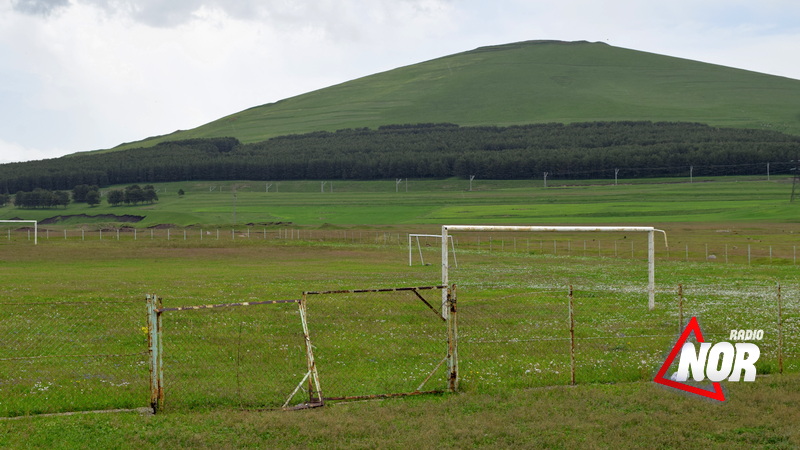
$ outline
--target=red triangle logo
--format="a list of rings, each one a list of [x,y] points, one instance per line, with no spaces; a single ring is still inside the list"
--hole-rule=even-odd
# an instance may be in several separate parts
[[[699,388],[685,383],[672,380],[665,377],[667,371],[674,361],[691,333],[694,333],[696,340],[700,343],[704,342],[701,330],[696,317],[692,317],[665,361],[656,375],[654,379],[655,382],[663,385],[719,401],[725,401],[725,396],[720,383],[715,381],[713,384],[714,390],[712,391]]]

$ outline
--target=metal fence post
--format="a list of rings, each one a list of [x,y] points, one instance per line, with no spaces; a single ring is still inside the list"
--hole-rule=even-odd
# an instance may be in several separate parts
[[[648,296],[649,310],[654,310],[655,306],[655,262],[654,239],[654,231],[649,231],[648,234]]]
[[[782,304],[781,286],[778,282],[777,287],[778,318],[778,325],[777,323],[778,333],[778,357],[779,373],[783,375],[783,327]]]
[[[575,348],[575,333],[574,310],[574,302],[573,287],[571,284],[569,287],[569,309],[568,307],[570,326],[570,357],[571,379],[571,385],[576,385],[576,371]]]
[[[449,255],[447,245],[448,235],[448,230],[447,226],[441,226],[441,252],[442,250],[441,259],[441,265],[442,269],[441,278],[441,285],[447,288],[449,285]],[[443,289],[442,296],[442,302],[441,313],[443,319],[447,319],[449,308],[447,303],[448,299],[448,292]]]
[[[160,299],[154,294],[147,294],[148,330],[148,336],[150,379],[150,403],[153,413],[157,413],[164,401],[162,357],[161,328],[161,314],[158,310],[161,306]]]
[[[681,333],[683,329],[683,323],[684,303],[683,288],[682,284],[678,284],[678,295],[679,299],[678,308],[678,316],[679,320],[678,333]]]
[[[448,368],[448,391],[455,392],[458,388],[458,353],[457,310],[456,285],[452,285],[452,288],[448,287],[446,291],[447,299],[447,307],[449,311],[447,318],[448,348],[447,360]]]

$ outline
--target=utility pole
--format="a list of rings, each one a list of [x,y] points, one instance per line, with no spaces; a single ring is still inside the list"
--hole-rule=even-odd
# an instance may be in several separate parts
[[[472,183],[475,177],[475,175],[470,175],[469,191],[472,191]]]
[[[543,172],[544,178],[544,188],[547,188],[547,178],[549,174],[548,172]]]
[[[618,177],[619,169],[617,169],[619,168],[615,169],[615,185],[617,185],[618,181]]]
[[[399,187],[400,183],[404,180],[402,178],[398,178],[397,180],[396,178],[396,193],[399,192]]]

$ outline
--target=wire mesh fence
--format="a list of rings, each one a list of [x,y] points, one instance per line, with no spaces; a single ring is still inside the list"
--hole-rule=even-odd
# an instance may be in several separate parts
[[[0,305],[0,416],[10,417],[22,415],[76,411],[144,407],[147,403],[147,381],[148,367],[146,321],[142,314],[144,302],[101,301],[97,302],[4,303]]]
[[[448,330],[442,309],[442,286],[432,287],[339,291],[307,292],[303,295],[308,299],[309,321],[315,356],[325,399],[344,399],[398,395],[448,390]]]
[[[158,406],[158,410],[168,410],[220,407],[234,407],[250,409],[279,408],[288,404],[293,400],[294,389],[303,383],[307,368],[306,346],[298,300],[290,300],[164,308],[158,311],[161,315],[161,362],[154,364],[163,374],[163,401]]]
[[[679,286],[672,292],[660,292],[655,310],[649,310],[640,293],[624,290],[555,288],[521,293],[510,293],[494,298],[471,298],[465,293],[459,303],[459,331],[458,344],[460,389],[467,391],[489,392],[518,387],[535,387],[570,384],[627,382],[652,379],[691,317],[698,317],[706,342],[746,340],[731,337],[732,330],[763,330],[763,339],[746,339],[758,345],[762,351],[756,366],[758,375],[800,371],[800,307],[795,290],[781,290],[779,286],[755,287]]]
[[[760,356],[756,366],[758,374],[790,372],[800,371],[800,325],[800,305],[797,288],[788,288],[777,285],[739,287],[733,284],[725,287],[710,288],[703,286],[681,286],[678,295],[683,311],[681,315],[684,326],[690,317],[697,317],[706,341],[747,341],[757,343],[760,349]],[[761,338],[741,338],[738,332],[747,330],[762,331]]]
[[[569,381],[569,363],[570,359],[569,332],[567,326],[567,314],[564,291],[558,290],[507,294],[489,298],[470,298],[468,291],[462,293],[459,303],[458,322],[459,386],[461,390],[485,392],[511,388],[565,384]]]
[[[144,302],[2,303],[0,311],[0,417],[83,410],[134,408],[148,405],[148,379],[161,378],[149,387],[152,405],[154,385],[161,393],[158,410],[172,411],[199,408],[271,409],[292,406],[314,406],[316,402],[449,391],[455,389],[455,373],[460,391],[489,393],[527,387],[652,380],[691,317],[697,317],[707,342],[738,341],[731,330],[762,330],[762,337],[747,340],[760,346],[757,374],[800,372],[800,287],[761,284],[744,285],[685,285],[658,292],[656,308],[650,311],[640,291],[633,289],[574,288],[561,286],[522,291],[497,288],[479,297],[464,291],[456,309],[455,294],[443,286],[365,290],[305,292],[300,299],[194,306],[150,307],[163,320],[147,323]]]
[[[572,383],[599,383],[620,382],[652,379],[654,373],[663,362],[665,354],[670,350],[678,334],[678,313],[673,296],[660,296],[661,303],[650,311],[640,293],[623,290],[576,289],[570,292],[568,301],[573,305],[571,317],[574,340],[575,355],[572,367]]]

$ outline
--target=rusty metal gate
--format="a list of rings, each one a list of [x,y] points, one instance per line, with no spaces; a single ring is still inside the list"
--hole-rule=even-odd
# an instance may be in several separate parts
[[[317,365],[324,388],[324,400],[344,400],[453,391],[457,386],[456,313],[455,295],[445,286],[306,292],[302,296],[308,303],[308,312]],[[445,315],[442,310],[442,291],[446,292]]]
[[[264,301],[164,308],[156,295],[148,295],[151,381],[151,405],[156,412],[160,410],[229,407],[248,409],[268,409],[317,406],[321,404],[320,388],[308,334],[304,303],[302,299]]]

